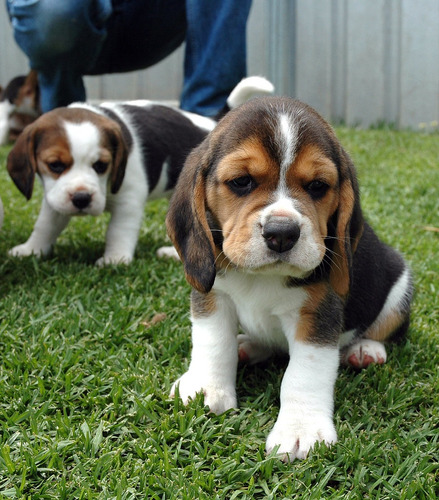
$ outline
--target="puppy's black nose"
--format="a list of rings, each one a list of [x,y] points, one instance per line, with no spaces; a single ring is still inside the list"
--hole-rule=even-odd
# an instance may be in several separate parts
[[[78,191],[73,194],[72,198],[72,202],[75,207],[79,209],[83,209],[89,206],[91,202],[92,197],[91,194],[85,191]]]
[[[283,253],[293,248],[300,236],[300,228],[297,222],[285,220],[285,218],[276,217],[267,221],[263,227],[262,235],[266,241],[266,244],[268,248],[278,253]]]

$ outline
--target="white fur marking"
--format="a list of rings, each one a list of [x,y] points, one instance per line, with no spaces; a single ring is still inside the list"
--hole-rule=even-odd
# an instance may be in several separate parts
[[[215,127],[216,125],[216,121],[210,118],[186,111],[181,110],[177,110],[183,115],[189,119],[191,120],[194,125],[203,129],[207,131],[208,132],[212,131]]]
[[[177,251],[176,251],[175,247],[171,246],[162,246],[164,247],[160,247],[157,251],[156,254],[158,258],[165,258],[172,259],[180,262],[180,258]]]
[[[278,137],[277,141],[281,151],[280,178],[279,190],[287,194],[288,190],[286,180],[286,176],[288,169],[294,160],[297,142],[297,132],[296,128],[287,114],[280,114],[279,119]]]
[[[266,222],[269,217],[278,215],[291,218],[291,219],[296,221],[300,226],[302,223],[304,218],[298,210],[296,206],[297,204],[294,199],[288,196],[283,195],[282,193],[278,193],[278,196],[275,202],[267,206],[261,211],[260,222],[263,226]]]
[[[171,195],[172,191],[170,190],[166,191],[166,187],[168,182],[169,158],[166,158],[162,165],[159,179],[156,185],[153,190],[149,194],[148,199],[151,200],[156,199],[162,197],[167,193]]]
[[[410,286],[410,273],[407,267],[393,286],[379,315],[376,322],[381,323],[379,322],[385,321],[386,317],[394,311],[400,309],[400,306],[405,297],[406,296]]]
[[[89,122],[73,123],[65,122],[65,127],[70,146],[70,150],[75,162],[75,166],[80,162],[86,162],[88,169],[90,166],[90,157],[95,161],[99,158],[100,146],[99,144],[100,134],[96,126]]]
[[[15,106],[7,100],[4,101],[0,102],[0,146],[6,144],[8,140],[9,130],[10,126],[9,121],[10,114],[15,110]]]
[[[355,337],[356,331],[356,329],[352,329],[341,334],[339,340],[339,347],[342,348],[350,344],[351,344]]]

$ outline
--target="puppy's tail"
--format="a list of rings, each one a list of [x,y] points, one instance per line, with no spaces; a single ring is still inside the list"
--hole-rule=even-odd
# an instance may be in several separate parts
[[[228,97],[226,105],[218,114],[215,119],[219,120],[229,111],[237,107],[252,98],[258,96],[270,95],[273,94],[275,89],[273,84],[264,77],[256,76],[252,76],[243,79],[237,84]]]

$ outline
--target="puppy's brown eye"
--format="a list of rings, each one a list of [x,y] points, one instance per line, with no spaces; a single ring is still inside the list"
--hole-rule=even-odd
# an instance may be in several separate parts
[[[101,161],[96,161],[92,166],[96,173],[101,174],[105,173],[106,169],[107,171],[108,163]]]
[[[56,174],[60,174],[64,172],[67,168],[67,165],[60,161],[56,161],[48,163],[48,167],[50,170],[51,171]]]
[[[257,184],[253,178],[249,175],[245,175],[231,180],[226,183],[232,191],[239,196],[243,196],[247,195],[257,187]]]
[[[314,180],[305,186],[306,191],[308,192],[313,199],[318,199],[324,196],[326,193],[329,187],[325,182],[318,180]]]

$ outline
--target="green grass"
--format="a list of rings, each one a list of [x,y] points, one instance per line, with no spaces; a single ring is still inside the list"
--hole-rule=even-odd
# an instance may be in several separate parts
[[[167,242],[163,222],[167,206],[163,200],[149,204],[134,263],[128,267],[98,269],[92,264],[102,254],[108,217],[75,219],[63,233],[51,260],[13,259],[5,255],[9,248],[28,239],[43,195],[40,187],[28,204],[13,185],[4,168],[8,148],[0,148],[1,191],[7,217],[0,235],[0,498],[39,499],[157,499],[168,498],[195,499],[319,499],[429,499],[439,497],[439,328],[439,233],[425,227],[439,227],[439,136],[387,130],[362,131],[338,128],[338,134],[358,165],[364,212],[382,238],[403,251],[415,273],[416,293],[408,342],[391,349],[387,365],[358,373],[341,368],[335,392],[335,419],[340,441],[330,448],[318,444],[306,460],[285,464],[264,454],[264,441],[278,413],[280,383],[286,363],[275,360],[266,366],[241,367],[238,372],[239,411],[217,416],[209,415],[200,396],[186,408],[167,397],[172,382],[186,370],[190,351],[189,290],[178,263],[155,259],[155,250]]]

